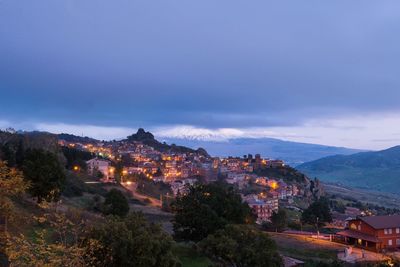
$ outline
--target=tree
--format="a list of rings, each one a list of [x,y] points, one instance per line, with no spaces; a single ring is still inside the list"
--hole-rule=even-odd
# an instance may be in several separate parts
[[[19,171],[13,168],[9,168],[5,161],[0,161],[0,215],[7,217],[11,216],[13,204],[12,203],[11,198],[18,195],[24,193],[30,184],[24,181],[22,172]]]
[[[283,231],[287,226],[287,214],[285,210],[281,209],[279,209],[278,212],[276,212],[274,211],[271,217],[271,222],[276,231],[279,232]]]
[[[99,250],[104,249],[96,239],[85,239],[84,243],[83,237],[86,230],[85,224],[86,222],[83,217],[81,212],[77,210],[69,210],[62,212],[56,211],[54,204],[43,201],[39,205],[45,212],[37,216],[33,216],[37,223],[37,228],[41,229],[34,232],[35,236],[34,241],[30,238],[23,235],[24,234],[9,236],[6,248],[7,255],[9,259],[11,267],[16,266],[20,267],[41,266],[55,267],[58,266],[75,267],[88,266],[101,266],[102,262],[98,261],[94,252]]]
[[[33,197],[37,197],[39,203],[44,199],[49,201],[53,201],[58,199],[63,188],[66,179],[63,167],[59,162],[57,157],[55,154],[39,149],[31,149],[26,151],[23,163],[23,172],[26,179],[31,182],[30,192]]]
[[[269,266],[282,266],[283,262],[277,251],[276,245],[274,241],[268,237],[268,235],[247,225],[228,225],[223,229],[219,230],[215,233],[210,235],[199,243],[199,246],[202,251],[211,258],[219,262],[224,266],[229,266],[246,267],[250,266],[254,267]]]
[[[327,222],[331,222],[332,220],[332,216],[330,211],[329,202],[326,198],[320,198],[320,199],[312,203],[307,209],[303,211],[302,216],[302,221],[303,223],[307,223],[313,225],[321,225]]]
[[[96,256],[102,264],[101,266],[113,267],[122,266],[131,267],[129,266],[142,267],[172,267],[177,266],[177,261],[172,253],[172,249],[173,241],[171,237],[163,231],[159,225],[148,223],[140,213],[131,213],[125,218],[111,216],[106,218],[106,222],[100,224],[93,227],[88,234],[88,238],[98,241],[102,248],[94,252]]]
[[[112,189],[106,194],[105,199],[103,210],[104,214],[109,215],[114,215],[118,216],[123,217],[127,215],[129,211],[129,204],[127,199],[120,190],[116,189]]]
[[[188,194],[178,197],[172,208],[175,213],[173,224],[175,238],[179,240],[186,240],[199,241],[218,230],[223,228],[227,223],[241,224],[252,221],[253,217],[251,210],[247,204],[242,202],[241,197],[237,191],[232,187],[222,183],[213,183],[211,184],[201,184],[191,187]]]
[[[7,223],[14,215],[12,198],[23,193],[28,188],[29,184],[24,181],[23,176],[21,172],[13,168],[8,167],[4,161],[0,161],[0,265],[1,263],[2,254],[4,253],[3,248],[5,247],[7,230]]]

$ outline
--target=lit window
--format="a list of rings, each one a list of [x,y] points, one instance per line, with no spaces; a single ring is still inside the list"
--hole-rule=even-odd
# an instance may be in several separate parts
[[[388,245],[391,246],[393,245],[393,243],[391,239],[389,240],[388,241]]]
[[[396,233],[399,234],[400,232],[400,228],[396,228]]]
[[[388,234],[392,234],[392,229],[390,229],[392,228],[388,229]]]

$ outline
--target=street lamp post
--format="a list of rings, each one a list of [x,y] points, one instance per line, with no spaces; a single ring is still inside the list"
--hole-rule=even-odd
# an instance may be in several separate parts
[[[316,223],[317,231],[317,237],[319,240],[319,217],[317,217],[317,225]]]

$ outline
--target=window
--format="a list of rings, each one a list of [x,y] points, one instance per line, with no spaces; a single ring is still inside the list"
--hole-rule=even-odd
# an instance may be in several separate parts
[[[393,233],[391,228],[389,229],[384,229],[384,233],[385,235],[392,234]]]
[[[388,239],[388,245],[391,246],[393,245],[391,238],[389,241]]]
[[[396,245],[400,245],[400,239],[396,239]]]
[[[400,232],[400,228],[396,228],[396,234],[399,234]]]

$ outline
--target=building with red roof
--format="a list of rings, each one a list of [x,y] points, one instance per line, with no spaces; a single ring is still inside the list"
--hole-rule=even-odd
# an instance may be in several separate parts
[[[343,237],[346,243],[378,251],[385,250],[392,250],[400,248],[400,215],[376,216],[361,217],[349,221],[347,229],[338,233],[339,236]]]

